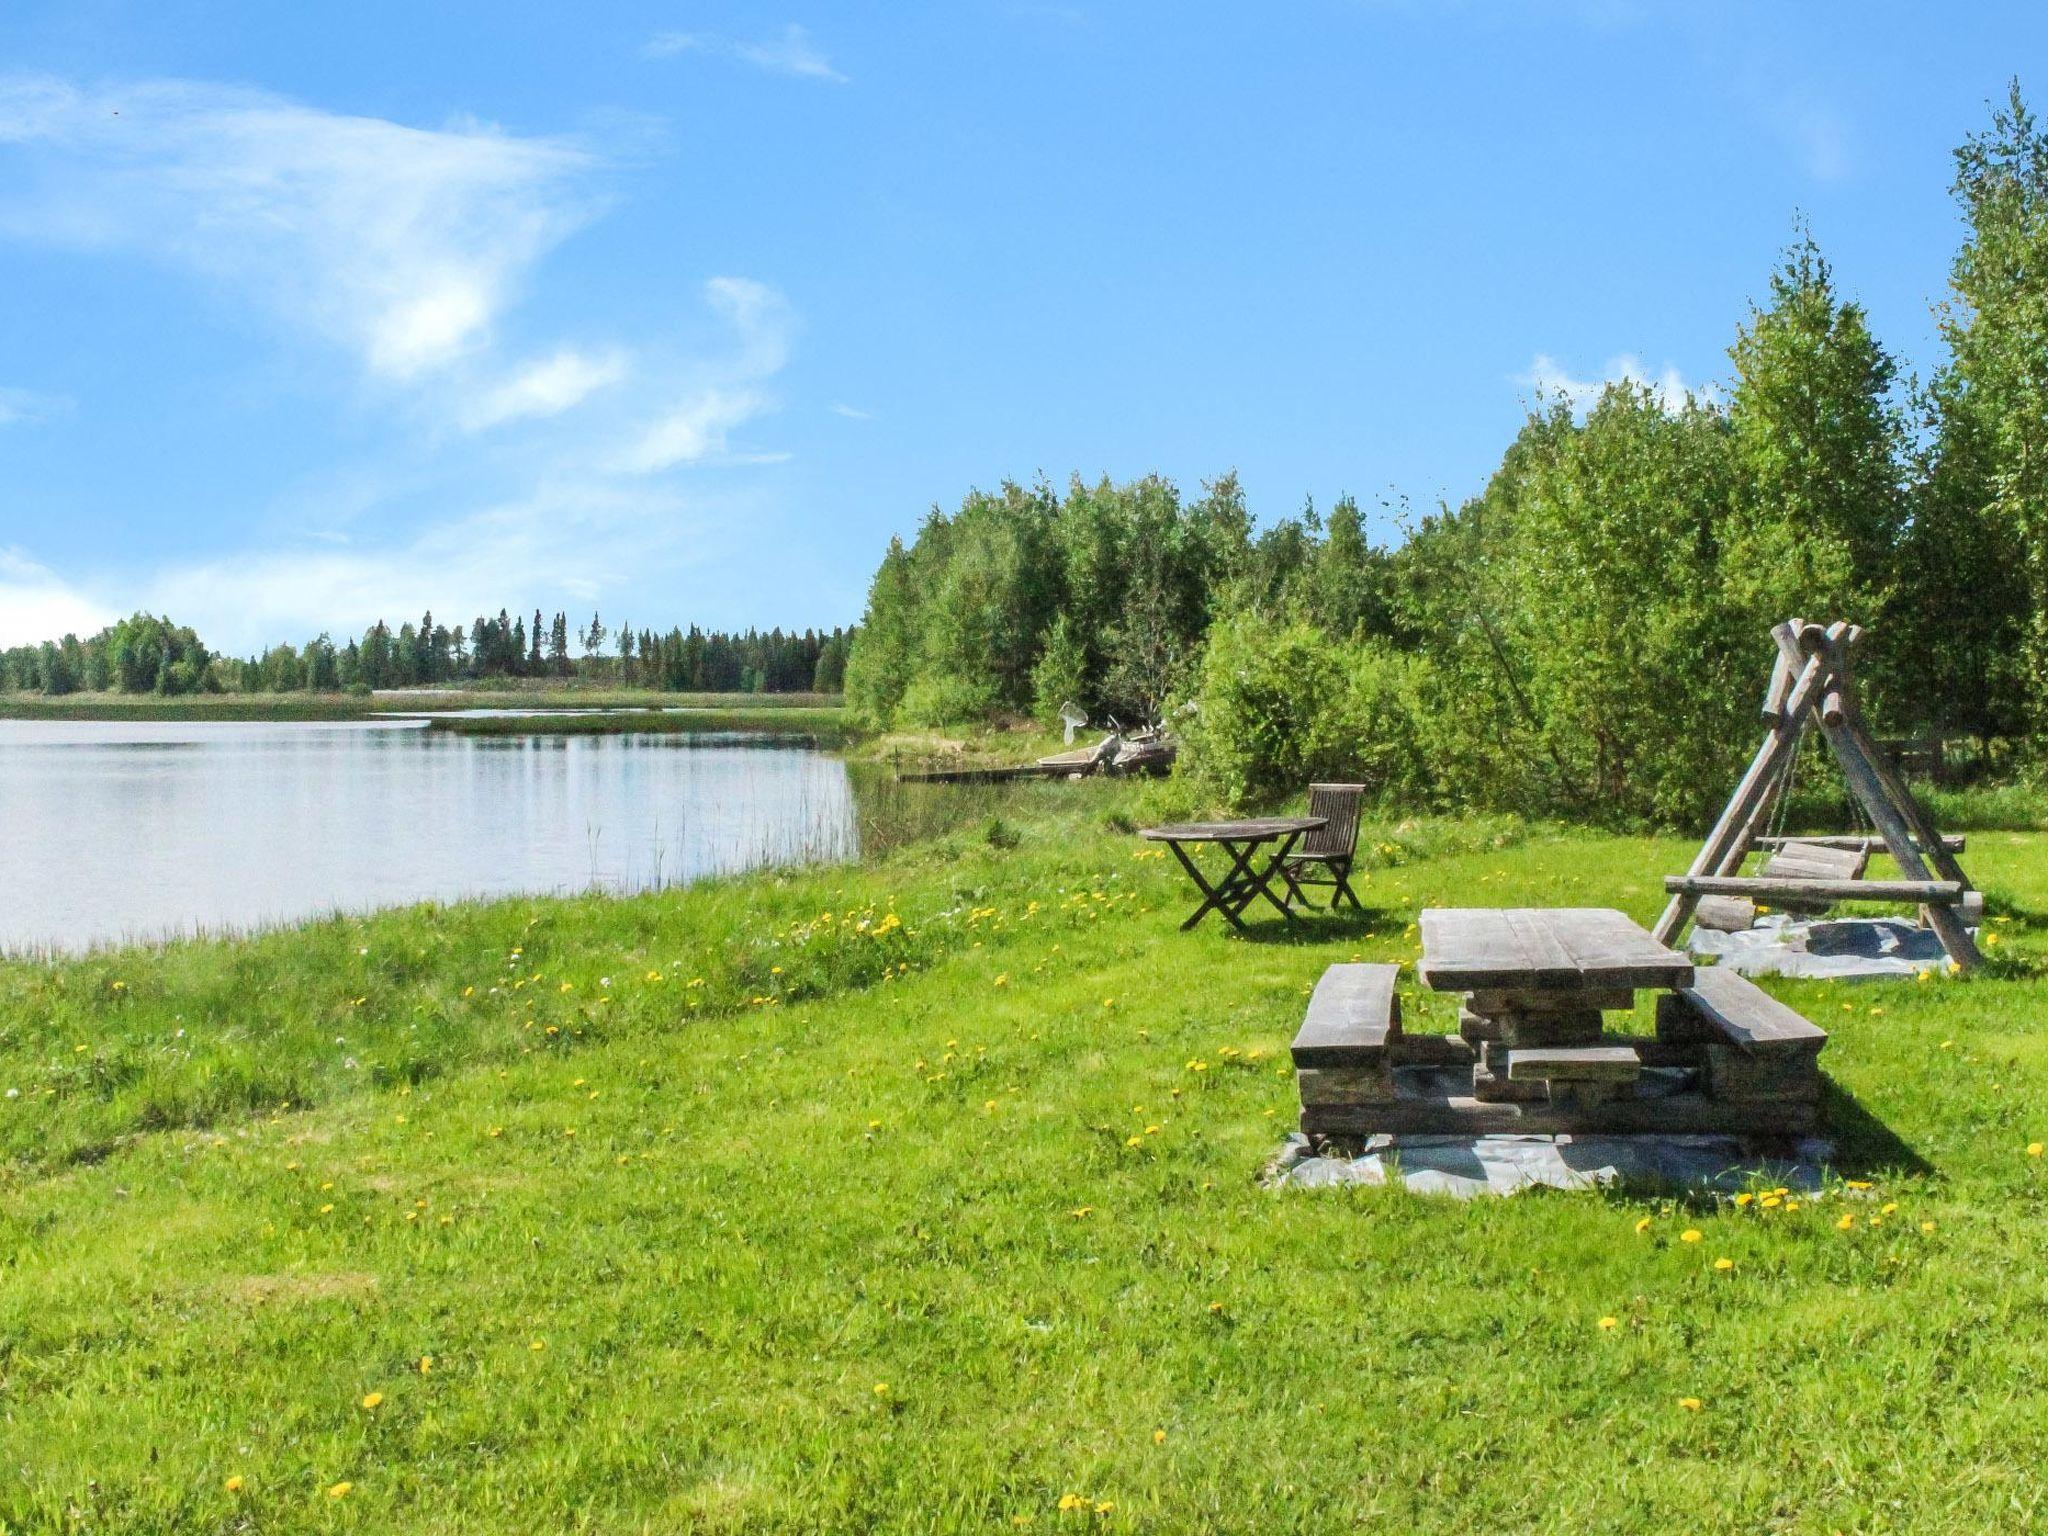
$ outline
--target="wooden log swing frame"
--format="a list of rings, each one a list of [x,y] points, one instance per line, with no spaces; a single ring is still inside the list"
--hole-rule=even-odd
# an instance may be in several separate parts
[[[1844,621],[1825,626],[1793,618],[1772,628],[1777,654],[1761,713],[1768,730],[1750,766],[1686,874],[1665,880],[1672,897],[1653,933],[1658,942],[1673,946],[1704,895],[1736,893],[1785,900],[1895,899],[1917,901],[1952,962],[1965,972],[1982,966],[1982,958],[1958,909],[1972,887],[1956,859],[1957,846],[1945,839],[1870,738],[1860,714],[1851,660],[1865,631]],[[1789,775],[1803,732],[1816,725],[1834,753],[1849,786],[1905,878],[1882,882],[1741,878],[1739,873]]]

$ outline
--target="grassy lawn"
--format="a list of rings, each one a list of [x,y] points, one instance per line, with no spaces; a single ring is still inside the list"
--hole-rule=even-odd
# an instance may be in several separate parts
[[[0,1524],[19,1530],[922,1530],[2021,1531],[2044,1523],[2048,1164],[2048,985],[2035,971],[2048,899],[2048,838],[1976,833],[1966,860],[1999,920],[1986,979],[1773,988],[1831,1030],[1829,1120],[1869,1188],[1770,1209],[1547,1193],[1462,1204],[1390,1191],[1267,1192],[1256,1176],[1293,1121],[1285,1049],[1311,981],[1333,959],[1414,957],[1413,914],[1428,903],[1614,903],[1647,920],[1691,845],[1461,822],[1376,831],[1363,919],[1177,934],[1191,896],[1177,872],[1111,823],[1146,790],[1102,785],[1038,794],[994,837],[958,833],[865,867],[752,878],[630,900],[522,901],[339,920],[258,939],[0,967]],[[1410,994],[1409,1017],[1449,1025],[1443,1002]]]

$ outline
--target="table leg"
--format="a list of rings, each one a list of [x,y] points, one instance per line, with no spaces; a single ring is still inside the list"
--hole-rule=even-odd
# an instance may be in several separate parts
[[[1246,873],[1249,888],[1236,909],[1241,912],[1262,894],[1289,922],[1300,922],[1299,918],[1286,903],[1274,895],[1271,889],[1271,882],[1276,873],[1280,872],[1285,859],[1302,834],[1298,832],[1287,835],[1281,840],[1278,847],[1261,871],[1254,873],[1247,866]],[[1247,865],[1250,852],[1255,851],[1257,845],[1250,845],[1247,850]]]
[[[1180,924],[1181,931],[1188,931],[1195,927],[1210,910],[1218,910],[1233,926],[1242,930],[1244,925],[1236,913],[1227,904],[1230,875],[1219,885],[1213,885],[1206,879],[1197,863],[1189,857],[1179,842],[1169,842],[1169,846],[1188,875],[1204,898],[1193,914]]]

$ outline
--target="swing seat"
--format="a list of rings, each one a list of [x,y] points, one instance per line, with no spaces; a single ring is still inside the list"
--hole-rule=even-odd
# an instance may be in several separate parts
[[[1765,879],[1853,881],[1862,879],[1869,860],[1869,847],[1839,848],[1818,843],[1793,840],[1782,844],[1764,863],[1760,872]],[[1780,910],[1797,915],[1822,915],[1833,904],[1827,899],[1780,898],[1776,905]]]

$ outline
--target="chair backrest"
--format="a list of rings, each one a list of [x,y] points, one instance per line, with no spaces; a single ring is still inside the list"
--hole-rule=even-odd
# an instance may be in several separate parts
[[[1297,847],[1302,854],[1348,856],[1354,851],[1360,812],[1365,786],[1354,784],[1311,784],[1309,791],[1307,815],[1326,818],[1324,826],[1307,834]]]

